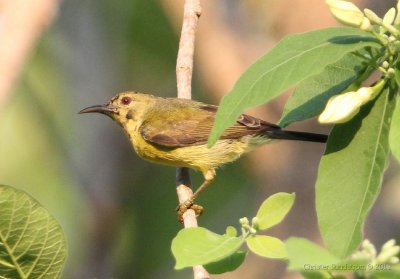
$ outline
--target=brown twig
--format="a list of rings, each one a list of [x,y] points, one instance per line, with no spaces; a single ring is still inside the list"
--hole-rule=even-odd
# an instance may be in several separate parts
[[[200,0],[185,0],[184,5],[184,11],[182,27],[178,53],[176,70],[177,80],[177,94],[179,98],[191,99],[191,85],[193,66],[193,62],[195,38],[195,33],[197,26],[198,20],[201,14]],[[176,172],[177,192],[179,203],[183,203],[191,197],[193,193],[190,180],[189,172],[187,168],[178,168]],[[194,210],[190,209],[183,214],[183,222],[185,227],[197,227],[197,220]],[[211,278],[203,266],[194,266],[193,269],[195,279],[202,279]]]
[[[195,34],[197,26],[198,20],[201,14],[200,0],[185,0],[184,5],[184,10],[182,27],[178,53],[176,70],[177,78],[177,83],[178,97],[181,98],[191,99],[191,85],[193,66],[193,61],[195,38]]]

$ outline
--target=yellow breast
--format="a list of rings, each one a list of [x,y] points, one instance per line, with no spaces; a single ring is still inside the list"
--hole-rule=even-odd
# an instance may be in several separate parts
[[[131,137],[131,142],[137,154],[144,159],[155,163],[178,167],[186,167],[198,170],[204,173],[211,169],[214,169],[224,164],[237,160],[249,147],[247,140],[219,140],[212,148],[208,148],[206,144],[172,148],[152,144],[143,139],[140,133],[135,133],[133,137]]]

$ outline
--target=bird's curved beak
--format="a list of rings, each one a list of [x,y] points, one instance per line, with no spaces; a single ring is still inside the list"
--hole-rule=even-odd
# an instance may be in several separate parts
[[[88,113],[100,113],[108,115],[112,113],[116,113],[117,111],[117,107],[109,105],[110,104],[105,104],[103,105],[96,105],[85,108],[80,111],[79,110],[79,114]]]

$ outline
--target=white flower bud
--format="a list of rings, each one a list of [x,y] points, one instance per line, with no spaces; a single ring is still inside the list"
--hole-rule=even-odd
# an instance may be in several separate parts
[[[375,23],[380,24],[382,23],[382,19],[375,13],[372,10],[368,9],[364,9],[364,13],[367,18],[371,21]]]
[[[377,262],[382,263],[387,263],[391,258],[396,256],[399,252],[400,250],[400,246],[392,246],[394,247],[389,247],[384,250],[382,249],[381,253],[379,254],[377,258],[376,257]]]
[[[342,123],[346,122],[352,118],[359,111],[361,106],[373,99],[380,93],[382,89],[386,82],[386,79],[380,79],[374,86],[370,87],[362,87],[355,91],[349,92],[331,97],[327,103],[325,108],[323,112],[319,116],[318,120],[321,124],[338,123]],[[367,240],[365,240],[362,245],[365,249],[372,244]]]
[[[359,97],[363,104],[367,103],[371,98],[375,91],[372,87],[362,87],[356,91],[356,93]]]
[[[332,14],[337,20],[345,25],[356,27],[358,27],[362,24],[364,16],[362,12],[357,6],[350,2],[341,0],[326,0],[326,4],[327,4]]]
[[[362,247],[365,254],[370,258],[375,258],[377,253],[375,246],[367,239],[365,239],[362,244]]]
[[[257,230],[255,228],[251,227],[250,226],[249,231],[251,234],[256,234],[257,232]]]
[[[369,19],[365,17],[364,17],[360,26],[360,29],[364,31],[371,31],[373,28]]]
[[[396,16],[394,20],[394,25],[396,25],[400,23],[400,1],[398,1],[396,7],[397,12]]]
[[[239,219],[239,223],[243,226],[244,224],[244,226],[248,226],[249,225],[249,221],[247,217],[244,217]]]
[[[366,247],[375,246],[368,240],[370,239],[367,239],[363,240],[363,241],[361,245],[361,247],[365,249]]]
[[[400,261],[398,257],[391,257],[388,262],[390,264],[394,265],[399,263]]]
[[[395,18],[396,14],[396,9],[392,7],[392,8],[388,10],[388,12],[384,15],[383,19],[383,23],[390,25],[392,24]]]
[[[354,115],[358,113],[359,110],[362,103],[361,99],[357,96],[357,92],[348,92],[343,94],[332,97],[328,102],[326,106],[324,111],[319,116],[318,120],[321,124],[338,123],[342,123],[346,122],[351,119]]]
[[[395,69],[393,68],[389,68],[387,71],[387,76],[390,77],[394,77],[395,75]]]
[[[395,246],[396,243],[394,239],[392,239],[388,240],[386,243],[385,242],[382,246],[381,250],[384,251],[387,249],[392,247]]]
[[[324,111],[320,114],[318,121],[323,124],[334,123],[342,123],[346,122],[352,118],[353,116],[357,114],[361,106],[371,100],[373,95],[375,91],[372,87],[362,87],[356,91],[348,92],[340,95],[334,96],[329,100]]]
[[[382,63],[382,67],[385,69],[387,69],[389,67],[389,63],[387,61],[383,61]]]

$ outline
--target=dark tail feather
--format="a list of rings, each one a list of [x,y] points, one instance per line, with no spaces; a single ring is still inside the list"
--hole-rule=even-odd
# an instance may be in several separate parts
[[[303,141],[318,142],[325,143],[327,140],[328,136],[323,134],[312,133],[302,132],[292,131],[280,130],[276,129],[278,130],[271,130],[266,132],[269,138],[273,139],[294,140]]]

